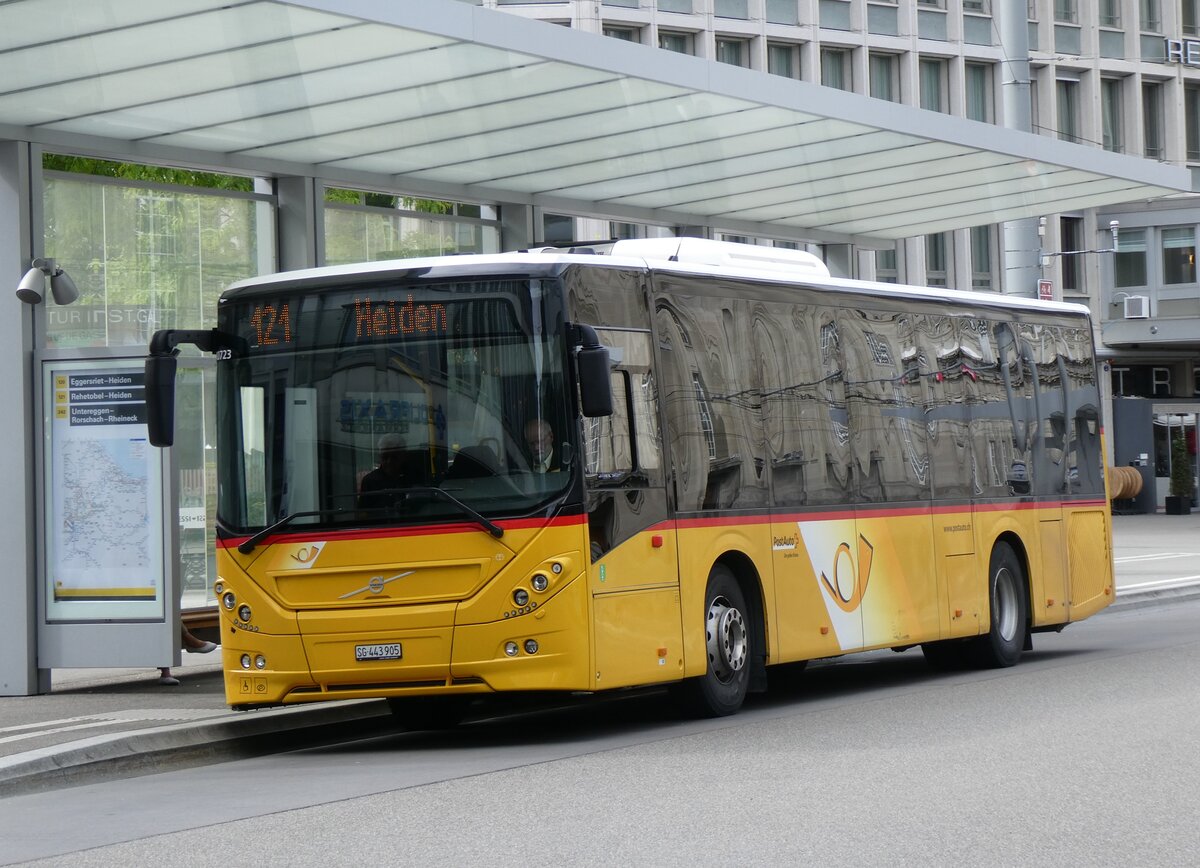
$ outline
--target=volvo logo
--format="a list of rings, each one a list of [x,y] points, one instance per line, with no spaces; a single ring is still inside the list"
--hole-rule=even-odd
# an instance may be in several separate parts
[[[344,600],[368,591],[374,594],[378,594],[382,592],[387,584],[393,581],[413,574],[416,570],[411,570],[388,577],[374,576],[370,578],[366,585],[344,594],[338,598]]]

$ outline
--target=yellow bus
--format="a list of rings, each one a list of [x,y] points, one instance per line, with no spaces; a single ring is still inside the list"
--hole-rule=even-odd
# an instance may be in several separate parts
[[[217,355],[218,603],[227,701],[233,708],[384,696],[399,715],[452,717],[473,697],[512,691],[594,692],[672,683],[702,715],[733,714],[750,691],[764,690],[772,666],[872,649],[920,647],[933,666],[1014,665],[1036,634],[1094,614],[1113,599],[1112,547],[1092,324],[1084,307],[1000,296],[836,279],[807,252],[675,238],[620,241],[596,247],[374,263],[279,274],[239,283],[222,294],[215,330],[158,332],[147,361],[151,440],[165,446],[172,438],[174,356],[183,342]]]

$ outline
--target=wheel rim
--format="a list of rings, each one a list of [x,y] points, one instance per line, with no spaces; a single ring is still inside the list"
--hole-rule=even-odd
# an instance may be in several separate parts
[[[994,616],[997,622],[996,626],[998,634],[1004,641],[1009,642],[1013,641],[1016,635],[1018,626],[1017,621],[1018,610],[1017,597],[1018,591],[1014,574],[1006,567],[1001,567],[996,575]]]
[[[723,596],[718,596],[710,604],[707,615],[706,628],[706,640],[710,669],[714,676],[723,683],[731,681],[745,666],[747,654],[747,634],[744,616]]]

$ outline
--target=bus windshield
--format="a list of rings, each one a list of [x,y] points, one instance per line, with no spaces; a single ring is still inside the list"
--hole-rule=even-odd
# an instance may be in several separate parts
[[[495,531],[494,519],[531,515],[568,492],[575,450],[564,371],[567,357],[559,290],[554,282],[537,280],[463,280],[441,283],[360,281],[270,295],[261,290],[223,300],[217,325],[231,348],[218,353],[218,523],[224,535],[253,534],[280,522],[280,532],[353,525],[404,525],[446,522],[474,524]]]

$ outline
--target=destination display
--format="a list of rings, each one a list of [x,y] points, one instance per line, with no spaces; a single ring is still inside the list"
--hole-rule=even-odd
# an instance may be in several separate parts
[[[144,373],[138,362],[61,362],[46,363],[44,370],[49,411],[46,460],[47,614],[49,620],[133,619],[161,618],[164,612],[163,569],[161,455],[147,440]]]

